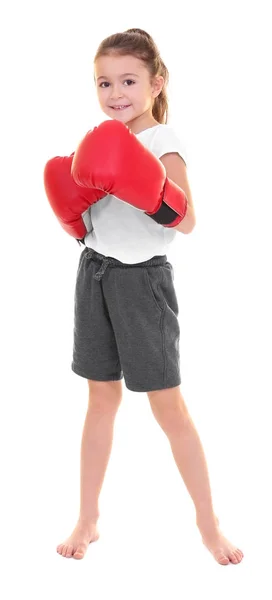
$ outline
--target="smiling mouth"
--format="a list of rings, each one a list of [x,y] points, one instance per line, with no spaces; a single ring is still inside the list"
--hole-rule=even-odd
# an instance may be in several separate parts
[[[131,105],[122,105],[118,106],[113,106],[109,107],[112,108],[114,110],[123,110],[129,107]]]

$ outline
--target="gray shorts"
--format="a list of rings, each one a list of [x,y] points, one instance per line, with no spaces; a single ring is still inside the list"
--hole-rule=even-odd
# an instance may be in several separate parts
[[[74,299],[74,337],[72,369],[75,373],[85,378],[100,381],[119,380],[124,377],[126,386],[131,391],[144,392],[174,387],[181,383],[179,346],[180,330],[178,319],[178,304],[173,282],[174,278],[173,268],[166,255],[155,256],[145,262],[130,264],[123,263],[112,257],[107,257],[87,247],[81,253],[77,272]]]

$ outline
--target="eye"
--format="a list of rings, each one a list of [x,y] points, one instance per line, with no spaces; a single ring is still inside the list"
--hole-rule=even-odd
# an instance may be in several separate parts
[[[133,84],[136,82],[133,80],[128,79],[126,80],[125,81],[125,82],[129,82]],[[101,87],[105,84],[107,84],[108,87],[109,83],[107,82],[103,82],[98,86]]]

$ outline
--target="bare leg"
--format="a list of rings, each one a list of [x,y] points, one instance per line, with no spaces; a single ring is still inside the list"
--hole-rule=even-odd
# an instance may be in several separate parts
[[[196,512],[196,522],[202,536],[202,541],[220,564],[239,563],[243,557],[242,551],[232,544],[224,537],[219,528],[219,521],[214,512],[207,466],[201,441],[183,400],[179,387],[153,392],[148,392],[149,399],[154,416],[168,437],[173,455],[178,468],[195,506]]]
[[[89,381],[89,404],[85,420],[82,437],[81,452],[80,487],[80,514],[75,528],[66,541],[57,546],[57,552],[63,556],[79,559],[83,558],[90,542],[97,541],[99,534],[97,523],[99,516],[99,497],[110,456],[113,439],[114,421],[122,396],[121,381],[113,382],[93,382]]]

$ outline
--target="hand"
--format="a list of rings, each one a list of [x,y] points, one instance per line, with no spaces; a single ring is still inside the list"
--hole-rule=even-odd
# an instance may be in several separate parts
[[[91,228],[91,220],[88,211],[89,207],[106,195],[101,190],[84,188],[76,184],[71,174],[71,168],[74,152],[69,156],[57,156],[49,160],[46,164],[44,170],[44,185],[47,197],[51,206],[61,225],[68,234],[80,240],[85,237]]]
[[[183,190],[167,177],[163,164],[137,138],[124,124],[116,120],[108,120],[88,132],[79,145],[75,153],[72,164],[71,173],[76,183],[81,186],[100,189],[106,193],[111,194],[139,209],[145,210],[146,214],[162,225],[172,227],[176,226],[185,216],[187,208],[187,199]]]

